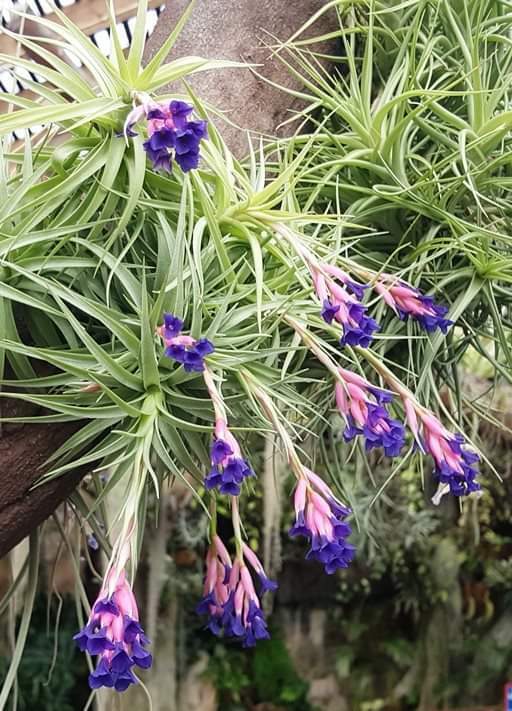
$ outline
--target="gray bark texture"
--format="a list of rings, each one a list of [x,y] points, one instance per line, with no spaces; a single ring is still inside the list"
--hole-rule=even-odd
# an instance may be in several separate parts
[[[190,55],[200,56],[210,59],[227,59],[261,65],[255,68],[257,73],[274,83],[295,91],[303,90],[300,80],[294,77],[280,60],[272,57],[271,46],[289,39],[318,11],[327,3],[322,0],[197,0],[188,22],[170,54],[169,59]],[[287,136],[296,130],[298,122],[281,125],[303,106],[302,101],[262,80],[248,68],[218,70],[197,73],[188,80],[200,98],[225,113],[227,118],[243,130],[221,121],[218,126],[231,151],[239,158],[248,153],[247,130],[259,134]],[[146,60],[150,60],[163,43],[188,5],[188,0],[174,0],[164,11],[147,45]],[[336,29],[337,23],[335,12],[325,12],[300,38],[321,36]],[[308,45],[309,50],[326,54],[334,54],[335,42],[322,42]]]

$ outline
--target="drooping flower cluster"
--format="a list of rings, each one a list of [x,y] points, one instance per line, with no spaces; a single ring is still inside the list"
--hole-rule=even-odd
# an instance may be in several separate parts
[[[170,313],[164,314],[164,324],[157,329],[165,344],[165,355],[183,365],[186,372],[203,372],[205,368],[205,358],[216,350],[212,342],[205,338],[195,339],[193,337],[181,334],[184,324],[182,320]]]
[[[133,126],[144,118],[147,120],[147,130],[148,138],[143,145],[146,152],[152,163],[155,170],[171,171],[173,158],[184,172],[188,172],[198,166],[200,154],[200,141],[207,136],[207,123],[203,120],[194,120],[190,118],[194,108],[189,104],[175,99],[168,104],[156,102],[146,95],[140,95],[141,104],[135,107],[129,114],[126,120],[124,130],[125,136],[134,136]]]
[[[374,288],[388,305],[392,308],[401,320],[405,320],[409,317],[414,319],[428,332],[433,332],[438,328],[445,334],[453,322],[445,317],[449,309],[443,305],[436,304],[433,297],[423,294],[417,289],[391,275],[381,274]]]
[[[363,377],[342,368],[337,369],[343,382],[337,381],[335,387],[335,396],[338,409],[347,423],[343,436],[345,441],[349,441],[361,434],[365,439],[365,447],[367,451],[381,446],[387,456],[393,457],[399,455],[405,440],[405,432],[403,424],[390,416],[386,406],[392,399],[391,393],[371,385]]]
[[[324,481],[313,472],[304,467],[303,474],[297,484],[294,496],[294,504],[296,520],[289,532],[291,536],[303,536],[309,539],[311,546],[305,558],[316,560],[323,564],[327,574],[333,574],[337,569],[347,568],[354,556],[355,549],[347,540],[351,533],[351,527],[345,520],[351,512],[349,508],[339,501]]]
[[[394,311],[400,319],[414,318],[427,332],[432,332],[439,328],[445,334],[453,322],[445,317],[449,311],[446,306],[437,304],[432,296],[427,295],[391,274],[382,273],[378,274],[349,261],[348,269],[369,280],[371,284],[363,284],[353,279],[350,275],[337,266],[319,260],[303,242],[300,235],[280,223],[273,226],[276,234],[290,243],[306,264],[312,277],[316,293],[322,304],[321,316],[330,325],[334,320],[343,326],[343,334],[340,340],[341,345],[368,347],[373,339],[373,333],[381,328],[376,321],[367,315],[367,307],[362,304],[365,289],[372,287]]]
[[[367,307],[360,302],[365,286],[353,281],[341,270],[334,266],[323,263],[312,267],[312,277],[316,293],[322,304],[321,317],[329,324],[335,321],[342,326],[343,331],[340,341],[341,345],[368,347],[372,341],[374,332],[379,329],[378,323],[372,318],[367,315]],[[348,289],[352,291],[353,295],[349,294]]]
[[[210,449],[210,455],[212,467],[205,479],[205,485],[207,489],[219,488],[220,493],[235,496],[240,495],[240,488],[244,479],[255,474],[247,460],[242,457],[239,444],[228,428],[226,421],[220,417],[216,419],[215,430],[215,436]]]
[[[113,688],[117,691],[123,691],[138,681],[132,670],[135,665],[145,670],[152,665],[152,656],[145,648],[149,642],[140,626],[137,605],[131,588],[126,578],[125,571],[112,568],[103,585],[85,627],[73,637],[79,649],[92,655],[98,655],[98,662],[96,668],[89,676],[89,684],[92,689],[103,687]]]
[[[476,480],[480,458],[477,453],[467,447],[464,437],[460,434],[455,434],[446,429],[442,424],[433,414],[406,398],[404,404],[407,420],[410,427],[420,447],[432,456],[435,464],[434,475],[439,483],[438,493],[434,496],[434,503],[438,503],[441,497],[448,491],[456,496],[463,496],[480,490],[480,485]]]
[[[242,544],[241,552],[233,563],[222,541],[216,534],[207,553],[206,564],[206,574],[204,584],[204,595],[196,609],[199,614],[208,616],[207,626],[216,636],[232,637],[237,638],[244,647],[253,647],[258,640],[268,639],[269,635],[263,611],[261,608],[260,597],[266,590],[274,590],[278,587],[275,582],[268,579],[258,558],[246,544]],[[260,589],[259,596],[256,591],[249,566],[260,581]]]

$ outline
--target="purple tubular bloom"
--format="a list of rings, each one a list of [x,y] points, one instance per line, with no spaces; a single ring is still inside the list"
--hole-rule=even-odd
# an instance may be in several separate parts
[[[236,496],[240,495],[241,486],[244,479],[255,475],[247,460],[228,455],[226,464],[214,464],[212,461],[212,467],[205,479],[205,488],[210,489],[217,488],[222,494]]]
[[[196,352],[203,358],[213,353],[215,349],[212,342],[205,338],[201,338],[196,341],[195,348]]]
[[[203,120],[193,120],[189,118],[193,110],[192,106],[182,101],[173,101],[167,106],[161,105],[154,107],[147,113],[148,127],[148,139],[143,145],[146,152],[153,164],[154,169],[158,169],[170,171],[173,157],[184,172],[197,168],[200,157],[200,143],[202,139],[207,137],[207,123]]]
[[[146,143],[149,144],[147,150],[158,151],[163,149],[176,147],[176,135],[175,130],[164,128],[159,131],[154,133]]]
[[[238,639],[244,647],[252,647],[259,640],[270,638],[261,605],[259,597],[267,591],[274,591],[278,584],[268,579],[257,556],[246,544],[242,544],[242,554],[232,565],[228,554],[220,539],[215,535],[207,555],[207,563],[204,587],[204,595],[196,609],[199,614],[208,616],[207,626],[216,636],[233,637]],[[257,595],[250,569],[260,581],[261,593]]]
[[[212,342],[205,338],[195,339],[189,336],[182,336],[181,333],[184,324],[182,320],[172,314],[168,313],[164,315],[164,324],[156,330],[162,338],[166,347],[164,352],[166,356],[182,364],[186,372],[203,372],[205,368],[205,358],[216,350]]]
[[[164,352],[167,357],[171,358],[179,363],[183,364],[185,361],[185,357],[186,351],[184,345],[177,345],[171,344],[166,348]]]
[[[399,455],[405,441],[405,429],[402,423],[390,416],[386,406],[392,399],[392,395],[386,391],[370,385],[364,378],[340,367],[338,371],[343,382],[336,382],[335,389],[336,404],[340,413],[346,421],[346,427],[343,434],[344,441],[348,442],[361,434],[365,439],[365,447],[367,451],[382,446],[386,455],[392,457]]]
[[[364,291],[368,288],[368,284],[362,284],[353,281],[347,278],[344,282],[345,286],[350,290],[359,301],[362,301],[364,297]]]
[[[211,446],[211,458],[212,464],[216,466],[233,454],[233,450],[228,443],[221,439],[215,439]]]
[[[444,317],[448,314],[448,307],[441,305],[435,303],[432,297],[423,295],[419,295],[418,298],[426,308],[425,313],[417,314],[411,314],[427,332],[434,332],[438,327],[444,335],[445,335],[450,327],[454,322]]]
[[[89,684],[92,690],[102,687],[113,688],[117,691],[124,691],[131,685],[138,682],[131,669],[135,666],[146,669],[152,665],[152,655],[144,648],[149,642],[145,635],[139,622],[136,602],[131,589],[125,577],[124,571],[117,575],[114,591],[109,597],[103,591],[108,583],[108,578],[86,624],[73,638],[81,651],[86,651],[90,654],[99,656],[97,667],[89,676]],[[115,574],[111,571],[110,576]]]
[[[193,107],[189,104],[185,102],[178,100],[172,100],[169,105],[169,110],[172,116],[174,124],[180,130],[184,129],[187,124],[189,115],[192,113]]]
[[[340,309],[339,305],[332,304],[328,299],[324,300],[321,312],[321,316],[326,323],[331,324],[336,315]]]
[[[152,149],[148,142],[144,142],[143,146],[152,162],[154,170],[158,171],[162,170],[167,172],[171,172],[172,162],[172,157],[165,148],[156,150]]]
[[[351,304],[349,307],[349,320],[343,324],[343,334],[340,340],[340,345],[360,346],[364,348],[368,347],[373,339],[373,334],[380,329],[379,325],[373,318],[366,316],[366,307],[360,304]]]
[[[186,372],[202,372],[204,369],[204,361],[202,356],[197,350],[195,346],[186,349],[183,362],[184,368]]]
[[[215,436],[210,449],[210,458],[212,467],[205,478],[204,484],[207,489],[217,488],[223,494],[235,496],[239,496],[242,483],[245,478],[255,475],[247,460],[242,456],[240,447],[235,437],[231,434],[225,421],[218,419],[215,426]]]
[[[479,472],[478,469],[479,458],[476,453],[469,451],[461,450],[460,455],[460,459],[457,467],[451,466],[445,462],[435,468],[434,474],[440,483],[448,485],[451,494],[455,496],[466,496],[473,492],[480,491],[481,487],[476,478]]]
[[[290,536],[302,536],[308,539],[310,543],[310,548],[306,555],[306,559],[314,559],[323,564],[326,574],[332,574],[339,569],[347,568],[353,559],[356,549],[346,541],[351,534],[351,527],[345,520],[350,512],[334,495],[327,485],[314,473],[304,467],[304,475],[298,482],[294,497],[294,503],[296,518],[295,523],[289,531]]]
[[[189,171],[197,168],[199,163],[199,151],[188,151],[184,153],[176,153],[175,158],[178,165],[179,165],[183,172],[189,172]]]
[[[340,345],[346,345],[368,347],[373,339],[373,333],[380,328],[378,323],[372,318],[366,316],[366,307],[358,303],[350,303],[345,309],[348,316],[346,320],[336,318],[339,313],[342,306],[341,304],[334,304],[326,299],[323,303],[321,314],[323,320],[330,324],[334,319],[341,320],[343,327],[343,334],[340,340]]]
[[[428,332],[433,332],[438,329],[445,334],[453,322],[445,317],[449,311],[446,306],[437,304],[432,296],[424,295],[417,289],[397,279],[391,275],[382,274],[379,282],[375,285],[375,289],[383,299],[396,313],[400,319],[405,320],[410,317],[414,319]]]
[[[361,426],[357,426],[352,415],[347,415],[348,424],[343,434],[344,441],[348,442],[358,435],[363,435],[365,439],[365,447],[366,451],[370,451],[375,448],[382,447],[386,455],[390,457],[394,457],[399,455],[405,441],[405,429],[402,423],[397,420],[390,417],[388,411],[382,406],[368,401],[366,422]]]
[[[162,333],[162,337],[166,339],[170,339],[174,338],[179,335],[183,329],[184,323],[181,319],[170,313],[164,313],[164,321]]]

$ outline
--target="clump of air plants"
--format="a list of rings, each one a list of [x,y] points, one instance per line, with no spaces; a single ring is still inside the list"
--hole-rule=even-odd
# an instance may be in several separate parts
[[[208,505],[210,524],[203,593],[197,608],[211,633],[249,647],[270,636],[262,600],[277,587],[248,543],[241,518],[259,474],[244,432],[263,433],[268,426],[294,483],[291,495],[295,517],[289,535],[306,540],[306,557],[321,564],[327,575],[339,574],[354,561],[353,514],[335,480],[328,482],[300,445],[304,433],[314,438],[317,421],[327,422],[325,405],[314,401],[308,372],[312,356],[323,366],[333,424],[353,449],[378,450],[401,463],[405,448],[431,457],[437,504],[446,494],[461,497],[478,493],[478,455],[464,433],[453,431],[421,402],[420,390],[405,386],[385,360],[395,337],[384,331],[377,315],[387,306],[420,344],[439,344],[459,312],[468,323],[467,341],[476,340],[470,317],[482,273],[490,286],[490,272],[509,273],[500,249],[489,248],[494,267],[477,269],[485,210],[479,210],[473,238],[465,172],[452,156],[452,128],[445,137],[451,159],[437,161],[443,181],[452,165],[457,174],[445,182],[450,206],[450,214],[437,203],[430,212],[442,216],[443,232],[430,231],[421,157],[415,146],[431,146],[430,141],[411,141],[413,190],[398,187],[403,134],[388,127],[404,116],[372,101],[368,117],[375,125],[349,127],[349,142],[324,152],[333,135],[330,131],[271,147],[270,170],[266,171],[267,149],[250,153],[250,169],[232,157],[211,121],[208,125],[198,102],[158,99],[157,92],[172,80],[213,65],[199,58],[180,58],[174,66],[163,68],[161,54],[137,71],[141,42],[134,42],[131,57],[99,62],[95,51],[87,67],[99,80],[92,90],[74,70],[61,81],[57,70],[40,90],[41,104],[22,106],[0,118],[0,133],[29,127],[34,114],[73,136],[64,150],[47,143],[24,158],[2,152],[4,198],[0,226],[4,236],[2,308],[8,328],[2,346],[20,381],[3,381],[2,393],[54,412],[59,423],[67,419],[88,423],[60,447],[52,477],[72,469],[78,456],[109,478],[94,477],[96,500],[120,481],[126,482],[117,519],[104,529],[93,527],[104,550],[99,531],[120,530],[96,600],[75,643],[96,659],[89,680],[91,687],[125,691],[153,661],[132,588],[151,485],[157,500],[166,479],[181,476]],[[345,215],[371,227],[380,224],[384,206],[394,211],[383,224],[408,224],[407,234],[382,240],[382,253],[345,231]],[[489,153],[488,144],[503,140],[490,123],[457,133],[483,143],[480,150],[466,151],[469,164]],[[58,372],[34,380],[31,360],[48,359]],[[467,295],[452,289],[451,267],[467,260],[457,279],[464,287],[477,275]],[[231,512],[232,537],[217,532],[217,509]],[[33,343],[17,337],[20,319],[35,326]],[[499,218],[491,210],[486,239],[498,241]],[[457,306],[451,311],[436,300],[441,283]],[[427,90],[423,96],[424,122],[430,125],[431,97]],[[437,288],[436,297],[420,290],[426,273]],[[132,102],[119,139],[119,113],[128,100]],[[422,208],[402,220],[406,202]],[[419,257],[401,259],[410,241]],[[450,253],[450,229],[457,235],[455,256]],[[77,44],[87,63],[87,37]],[[460,117],[482,115],[460,106]],[[389,170],[390,183],[382,189],[381,174]],[[349,212],[344,193],[357,196]],[[455,64],[457,77],[473,75]],[[313,214],[316,199],[322,206],[323,215]],[[421,136],[416,112],[408,112]],[[502,297],[495,310],[499,317],[506,298]],[[340,174],[347,184],[333,190]],[[390,262],[405,265],[396,275]],[[309,410],[313,427],[303,426]],[[489,313],[495,306],[481,297]]]
[[[267,228],[280,244],[287,245],[303,262],[318,314],[313,326],[282,308],[280,316],[324,366],[333,382],[334,404],[344,424],[343,437],[346,442],[361,438],[367,451],[379,448],[389,457],[399,457],[406,443],[408,427],[419,451],[432,455],[438,490],[434,498],[435,504],[448,492],[458,497],[480,490],[476,479],[479,456],[466,443],[463,435],[450,433],[389,370],[370,347],[381,330],[365,297],[372,289],[402,320],[411,318],[428,333],[438,330],[445,334],[451,325],[447,308],[397,277],[365,269],[347,259],[336,265],[315,253],[291,227],[274,219],[267,223],[262,212],[262,232]],[[240,500],[250,492],[248,481],[257,475],[245,454],[223,394],[223,357],[208,338],[190,336],[180,315],[166,312],[156,330],[165,358],[170,359],[172,376],[193,380],[195,388],[205,389],[213,410],[210,467],[204,476],[202,493],[209,501],[211,520],[203,594],[196,611],[206,619],[206,628],[219,637],[237,640],[246,648],[270,637],[261,601],[264,593],[276,591],[277,583],[268,578],[256,553],[246,543],[240,518]],[[296,519],[289,532],[291,537],[304,537],[308,543],[306,558],[319,562],[329,576],[350,565],[356,552],[350,540],[352,511],[319,475],[304,464],[270,390],[249,367],[240,367],[236,375],[259,416],[266,420],[278,434],[290,472],[296,479],[293,501]],[[152,663],[127,574],[130,535],[119,538],[98,596],[85,627],[74,637],[81,650],[98,656],[98,662],[88,681],[93,689],[105,686],[121,691],[137,681],[133,668],[147,669]],[[139,96],[139,103],[127,117],[124,134],[128,137],[135,135],[134,126],[144,121],[148,137],[143,146],[155,169],[169,171],[173,159],[186,172],[198,166],[200,141],[206,137],[206,122],[192,119],[192,106],[180,101],[158,104],[147,96]],[[337,362],[323,340],[315,335],[314,327],[337,338],[344,360],[348,352],[354,361],[365,360],[379,377],[383,387]],[[232,515],[233,543],[222,541],[217,532],[216,511],[220,497],[224,497]]]

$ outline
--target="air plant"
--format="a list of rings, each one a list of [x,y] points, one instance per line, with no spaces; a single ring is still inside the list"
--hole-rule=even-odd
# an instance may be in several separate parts
[[[416,248],[395,249],[409,228],[389,225],[390,245],[382,237],[385,219],[375,206],[388,199],[404,204],[401,191],[361,204],[350,172],[350,191],[335,176],[352,165],[351,144],[363,139],[340,129],[340,155],[333,157],[334,134],[325,128],[251,154],[246,164],[235,161],[198,98],[186,87],[187,95],[157,96],[156,90],[192,72],[230,64],[191,58],[164,64],[176,32],[144,69],[141,65],[145,4],[141,1],[132,48],[127,58],[116,50],[116,26],[112,25],[115,60],[106,59],[64,16],[60,26],[41,19],[59,36],[58,45],[76,51],[98,84],[93,90],[73,68],[35,48],[48,63],[36,68],[47,80],[39,102],[23,102],[20,109],[0,117],[0,134],[44,122],[50,130],[26,145],[23,157],[4,146],[0,218],[1,300],[5,367],[2,395],[44,408],[36,422],[80,421],[81,427],[55,452],[44,480],[64,475],[78,465],[109,474],[103,482],[96,476],[98,502],[122,485],[125,493],[118,517],[119,530],[96,602],[76,640],[82,650],[100,657],[90,687],[109,686],[120,691],[137,681],[133,668],[148,668],[151,659],[131,588],[150,493],[157,499],[166,479],[180,476],[208,506],[210,527],[203,596],[197,607],[212,632],[251,645],[269,636],[260,596],[277,588],[246,541],[240,519],[244,501],[259,481],[247,435],[275,431],[294,482],[295,521],[289,534],[308,539],[307,557],[320,561],[329,575],[348,566],[356,554],[352,533],[354,501],[348,506],[342,470],[327,484],[320,455],[313,471],[310,451],[324,422],[336,411],[345,442],[362,441],[366,451],[378,449],[400,462],[407,444],[432,458],[437,503],[447,493],[462,497],[479,491],[475,470],[480,456],[460,418],[437,397],[441,382],[454,386],[448,362],[458,359],[469,343],[479,349],[482,329],[493,329],[478,310],[504,296],[489,272],[484,288],[476,263],[482,256],[460,232],[467,222],[459,213],[446,222],[457,234],[444,246],[445,235]],[[381,177],[392,159],[400,176],[405,156],[395,157],[391,126],[381,132],[383,159],[374,145],[364,145],[358,161]],[[215,524],[220,501],[232,512],[233,541],[221,541]],[[332,104],[336,86],[319,84],[315,90],[327,109],[347,113],[350,103]],[[509,239],[480,226],[492,252],[500,252]],[[405,191],[426,216],[432,209],[418,192]],[[468,261],[455,275],[450,273],[459,247]],[[365,64],[361,100],[367,100],[372,84]],[[79,492],[72,501],[78,517],[88,509]],[[56,127],[68,133],[63,146],[50,142]],[[317,395],[328,388],[332,397],[320,413]],[[417,353],[422,353],[422,374],[413,372]],[[426,90],[420,97],[433,111],[434,100]],[[380,124],[393,120],[383,103]],[[21,58],[10,58],[13,72],[24,66]],[[499,343],[506,323],[492,332]],[[323,177],[311,190],[311,172]],[[410,111],[402,107],[393,129]],[[488,132],[478,140],[492,148]],[[88,525],[95,522],[96,510],[88,513]],[[434,132],[430,114],[423,119]],[[495,370],[505,370],[500,357]]]

